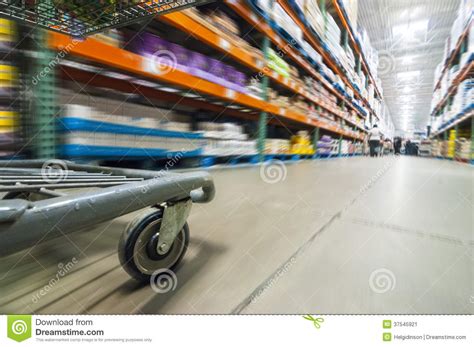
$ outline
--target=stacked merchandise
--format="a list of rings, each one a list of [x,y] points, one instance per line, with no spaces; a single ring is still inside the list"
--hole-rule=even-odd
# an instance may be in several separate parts
[[[250,78],[247,85],[246,84],[246,89],[248,93],[249,94],[258,99],[264,100],[263,99],[263,95],[264,91],[262,87],[262,83],[256,78]]]
[[[216,156],[253,155],[257,154],[256,141],[248,140],[248,136],[244,132],[242,126],[232,123],[198,122],[198,128],[202,133],[203,137],[207,140],[203,151],[203,155]]]
[[[459,38],[462,34],[467,23],[472,16],[472,1],[468,0],[462,1],[456,18],[451,29],[450,35],[449,46],[448,44],[449,49],[447,52],[446,56],[450,56],[455,49],[459,40]],[[471,11],[470,12],[468,8],[469,6]],[[468,3],[471,3],[470,7]]]
[[[464,161],[469,161],[473,159],[474,159],[474,154],[471,154],[471,140],[464,137],[463,137],[456,139],[456,159],[458,159]]]
[[[218,84],[242,93],[247,93],[246,87],[247,79],[245,74],[237,70],[233,67],[218,60],[187,49],[181,46],[167,41],[159,37],[149,33],[141,33],[132,39],[130,46],[132,51],[145,57],[144,64],[145,70],[154,73],[161,74],[168,69],[177,69]]]
[[[336,57],[344,69],[348,74],[349,79],[353,82],[356,78],[355,67],[356,64],[354,55],[351,48],[348,46],[343,48],[341,45],[341,32],[333,17],[329,14],[326,14],[327,23],[326,30],[325,40],[331,53]],[[344,83],[341,81],[337,81],[338,85],[344,86]]]
[[[341,142],[341,154],[346,155],[346,154],[350,154],[351,141],[343,139]]]
[[[421,140],[419,148],[419,155],[422,156],[431,156],[432,154],[432,144],[430,140],[426,139],[422,140]]]
[[[311,143],[311,141],[309,135],[307,131],[300,131],[297,133],[298,134],[291,137],[291,154],[306,155],[313,155],[315,152],[314,147]]]
[[[324,25],[325,21],[322,13],[318,5],[317,1],[306,0],[303,5],[301,5],[302,1],[298,1],[300,4],[300,8],[302,8],[306,19],[308,23],[312,26],[316,33],[318,33],[320,37],[324,37],[325,33],[325,29]]]
[[[469,127],[464,127],[459,129],[456,135],[455,148],[456,146],[455,153],[455,159],[463,161],[470,161],[474,156],[474,152],[471,154],[471,131]]]
[[[447,143],[447,155],[445,155],[449,158],[454,158],[455,154],[456,146],[456,130],[453,129],[449,131],[449,135]]]
[[[434,93],[432,103],[432,111],[439,102],[446,94],[449,88],[458,75],[474,58],[474,30],[472,25],[470,25],[470,31],[468,35],[469,38],[466,47],[466,51],[461,56],[458,64],[445,71],[441,79],[446,60],[452,56],[453,52],[458,45],[460,37],[463,33],[469,21],[472,21],[473,9],[473,0],[462,0],[460,6],[457,17],[452,27],[450,35],[446,41],[443,58],[441,62],[435,69],[435,82],[441,80],[441,85]]]
[[[273,20],[280,28],[284,30],[297,42],[301,44],[303,41],[303,33],[301,29],[286,12],[280,4],[276,2],[274,2],[272,11],[270,13]]]
[[[334,154],[335,145],[337,148],[337,141],[332,139],[333,138],[327,135],[323,135],[319,141],[317,143],[317,154],[320,155],[329,155]]]
[[[117,48],[122,47],[123,43],[123,39],[122,35],[120,31],[116,29],[110,29],[105,31],[98,34],[92,35],[91,38],[108,45],[110,45]]]
[[[354,28],[358,27],[357,26],[358,6],[358,1],[354,0],[342,0],[342,4],[348,17],[350,26]]]
[[[59,124],[63,143],[62,151],[64,156],[97,156],[160,157],[173,152],[190,155],[199,155],[206,142],[201,134],[190,132],[190,126],[186,123],[176,122],[160,119],[160,115],[170,119],[171,115],[164,110],[160,113],[159,109],[139,105],[129,104],[121,105],[109,113],[104,112],[88,106],[75,104],[67,104],[64,108],[64,112]],[[110,99],[108,103],[114,103]],[[139,113],[140,117],[134,116]]]
[[[340,44],[341,40],[341,31],[338,26],[333,17],[328,13],[326,15],[326,30],[325,34],[324,41],[328,46],[330,51],[338,57],[343,50]]]
[[[434,121],[433,126],[433,130],[438,130],[444,127],[449,122],[457,116],[462,113],[467,112],[474,108],[473,102],[474,98],[474,80],[472,77],[471,79],[467,79],[460,83],[453,97],[450,107],[444,109],[444,113],[437,117]],[[436,100],[436,96],[439,94],[439,90],[435,92],[433,100]],[[440,101],[436,102],[436,104]]]
[[[363,144],[360,142],[355,142],[357,143],[352,143],[351,148],[351,152],[349,153],[360,155],[364,154],[363,153]]]
[[[265,140],[265,146],[264,153],[267,154],[290,154],[290,141],[285,139],[269,138]]]
[[[363,127],[364,119],[359,116],[353,109],[349,109],[351,110],[345,112],[346,114],[346,118],[348,119],[359,126],[359,127]]]
[[[361,49],[364,56],[367,62],[371,75],[375,78],[377,78],[377,68],[379,63],[379,59],[377,51],[372,47],[369,37],[366,31],[362,28],[360,28],[359,35],[359,40]],[[365,81],[363,81],[362,85],[365,85]]]
[[[313,61],[315,63],[319,65],[322,65],[323,63],[322,57],[321,56],[307,41],[303,41],[302,44],[303,49]]]
[[[443,156],[442,151],[442,141],[435,139],[431,141],[431,155],[434,157],[439,157]]]
[[[306,101],[306,99],[300,95],[296,95],[290,98],[291,108],[291,109],[295,111],[308,116],[311,111],[310,112],[310,107]]]
[[[448,153],[449,141],[440,141],[440,156],[445,158],[448,157]]]
[[[14,55],[11,51],[14,47],[16,32],[16,28],[13,21],[0,18],[0,107],[0,156],[11,155],[14,151],[14,147],[18,140],[19,115],[15,107],[16,93],[17,87],[19,83],[17,70],[14,64]]]
[[[186,14],[186,15],[215,33],[223,39],[224,45],[226,41],[234,45],[242,48],[247,51],[247,53],[251,55],[255,61],[260,62],[264,61],[263,51],[250,45],[245,39],[241,38],[241,34],[237,23],[222,12],[218,11],[213,11],[209,14],[203,14],[196,8],[189,8],[181,11]]]
[[[290,68],[288,64],[272,49],[269,49],[268,54],[268,59],[267,66],[271,69],[276,72],[280,75],[284,77],[289,78],[290,76]]]
[[[273,89],[269,88],[268,87],[267,93],[267,97],[269,102],[280,107],[285,108],[289,108],[291,104],[290,103],[290,98],[286,96],[278,94],[278,92]]]
[[[464,111],[468,108],[473,106],[474,98],[474,78],[470,78],[472,79],[467,79],[460,83],[458,87],[457,91],[453,99],[453,100],[450,112],[450,118]]]

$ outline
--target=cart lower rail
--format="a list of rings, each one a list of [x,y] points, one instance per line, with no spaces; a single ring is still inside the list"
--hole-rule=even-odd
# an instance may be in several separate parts
[[[130,223],[124,232],[119,242],[119,258],[126,271],[136,279],[146,281],[155,271],[174,268],[185,254],[189,240],[189,230],[186,221],[191,209],[192,202],[203,203],[211,201],[215,193],[214,184],[209,174],[204,172],[176,173],[114,168],[88,165],[82,165],[69,162],[52,160],[46,161],[20,161],[0,162],[0,194],[4,195],[0,203],[0,256],[5,256],[63,234],[86,229],[95,225],[138,210],[146,208],[143,214]]]

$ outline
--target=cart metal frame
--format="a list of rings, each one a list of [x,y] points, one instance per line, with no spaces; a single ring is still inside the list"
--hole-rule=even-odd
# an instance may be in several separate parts
[[[213,200],[215,189],[211,176],[206,172],[174,173],[163,171],[152,171],[77,164],[69,161],[19,160],[0,163],[0,193],[6,193],[0,203],[0,256],[5,256],[63,234],[86,229],[95,225],[138,210],[149,207],[160,213],[147,221],[148,224],[159,219],[160,223],[150,234],[153,239],[152,259],[165,258],[181,230],[187,229],[186,220],[190,212],[192,203],[205,203]],[[121,256],[122,265],[130,272],[126,267],[138,251],[135,246],[138,235],[146,225],[141,225],[144,217],[129,226],[119,248],[119,253],[124,252],[123,248],[132,247],[134,255]],[[151,261],[137,273],[131,273],[135,278],[146,279],[152,274],[155,262]],[[127,239],[131,233],[138,234],[131,240]],[[42,197],[38,200],[30,199],[33,195]],[[148,212],[146,218],[151,218]],[[137,231],[137,224],[141,229]]]
[[[57,6],[58,1],[48,0],[38,0],[29,2],[13,0],[0,0],[0,15],[31,25],[37,25],[46,29],[77,37],[83,37],[106,30],[139,22],[156,15],[161,15],[208,3],[216,0],[152,0],[120,1],[110,4],[89,0],[78,0],[68,6]],[[75,14],[77,10],[84,16],[78,18]]]

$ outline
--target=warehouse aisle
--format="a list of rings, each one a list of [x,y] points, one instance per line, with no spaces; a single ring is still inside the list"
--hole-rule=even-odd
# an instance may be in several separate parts
[[[192,237],[187,256],[177,272],[176,289],[163,294],[156,293],[148,286],[139,286],[121,269],[116,254],[118,237],[132,216],[128,215],[85,233],[76,234],[38,246],[28,255],[18,254],[7,258],[0,265],[0,272],[7,275],[0,280],[4,292],[0,298],[0,306],[4,311],[47,313],[61,312],[106,313],[299,313],[307,312],[344,313],[472,313],[473,253],[473,170],[471,166],[448,161],[408,157],[386,157],[382,158],[357,158],[301,162],[294,164],[212,171],[217,187],[217,198],[209,205],[195,205],[189,221]],[[74,255],[78,260],[73,269],[53,285],[47,285],[57,271],[57,263],[66,264]],[[47,286],[48,290],[37,298],[36,293]]]

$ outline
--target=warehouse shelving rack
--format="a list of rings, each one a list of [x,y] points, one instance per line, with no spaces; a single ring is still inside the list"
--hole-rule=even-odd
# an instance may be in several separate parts
[[[472,77],[474,73],[474,61],[472,61],[464,67],[462,69],[452,83],[445,95],[435,107],[432,112],[432,116],[436,116],[446,105],[450,99],[456,92],[458,88],[460,83],[466,79]]]
[[[471,138],[471,157],[474,152],[474,105],[472,102],[469,106],[440,126],[440,128],[433,132],[430,137],[432,139],[441,137],[445,142],[448,138],[448,132],[454,129],[457,137],[461,128],[470,130]],[[470,59],[460,70],[457,74],[456,78],[451,81],[451,85],[447,87],[447,92],[435,106],[432,111],[431,115],[432,119],[441,115],[445,110],[451,106],[452,98],[456,93],[460,84],[465,80],[474,76],[474,60]],[[441,82],[444,76],[455,63],[459,56],[467,51],[467,41],[469,38],[469,33],[473,24],[473,18],[471,13],[471,17],[464,28],[456,43],[454,50],[447,56],[439,77],[434,86],[434,91],[438,90],[441,86]],[[456,152],[453,158],[456,159]]]
[[[470,29],[470,28],[473,24],[473,18],[471,14],[471,18],[468,22],[462,33],[458,39],[455,48],[451,53],[445,60],[443,68],[439,77],[435,84],[434,89],[435,90],[437,90],[441,85],[441,81],[444,75],[447,71],[448,67],[452,66],[453,63],[456,56],[461,50],[469,33]]]
[[[343,115],[345,114],[334,108],[329,106],[321,99],[306,92],[289,78],[284,77],[272,71],[265,69],[261,69],[265,66],[263,61],[257,61],[244,49],[227,41],[198,22],[185,13],[174,13],[161,17],[160,19],[176,27],[206,43],[212,47],[226,54],[246,66],[250,68],[255,72],[261,72],[273,81],[284,87],[294,93],[303,96],[308,100],[352,124],[361,130],[365,129]],[[335,93],[342,99],[341,94],[328,84],[326,84],[327,88]],[[314,75],[319,77],[307,62],[303,62]],[[358,114],[362,117],[361,112],[354,108]],[[293,48],[291,54],[298,54]],[[285,50],[291,50],[288,46]]]
[[[344,7],[344,6],[340,0],[332,0],[332,3],[336,11],[336,12],[344,27],[346,34],[350,40],[358,56],[358,69],[362,65],[367,75],[370,79],[372,83],[379,98],[382,99],[383,97],[376,82],[373,77],[368,65],[367,61],[362,51],[360,42],[356,37],[353,29],[349,22],[348,16]]]
[[[366,115],[362,113],[352,102],[351,98],[342,91],[338,90],[320,75],[317,73],[315,68],[309,60],[306,55],[301,53],[293,43],[288,41],[287,37],[278,31],[275,24],[271,22],[266,14],[258,11],[251,3],[241,0],[226,0],[227,5],[231,8],[256,29],[259,31],[277,47],[287,53],[291,59],[304,69],[311,76],[323,83],[326,89],[343,101],[341,106],[352,108],[361,118],[366,118]],[[293,19],[299,24],[301,28],[306,34],[307,39],[312,43],[313,48],[324,55],[322,45],[314,39],[314,38],[293,14]],[[316,143],[319,137],[319,126],[314,130],[314,143]],[[287,11],[291,15],[292,13],[287,3],[274,0],[279,2]],[[336,69],[335,63],[326,56],[324,56],[329,65]],[[353,123],[349,120],[344,118],[340,113],[338,117],[344,119],[350,123]],[[339,72],[345,80],[346,76],[339,70]],[[335,131],[341,135],[340,140],[342,140],[343,133]],[[327,127],[322,126],[321,129],[327,129]],[[359,126],[358,126],[359,129],[366,130]],[[358,90],[353,89],[356,94]],[[364,139],[361,136],[359,140]]]
[[[317,33],[308,26],[305,19],[295,8],[296,6],[292,0],[276,0],[286,12],[297,24],[303,32],[306,39],[318,53],[322,55],[324,62],[338,75],[339,75],[344,82],[354,93],[354,95],[358,97],[368,109],[372,115],[379,119],[380,118],[374,111],[367,100],[363,97],[358,89],[350,82],[342,68],[330,51],[325,49],[323,44],[323,40],[318,37]],[[325,1],[323,1],[322,8],[324,11],[325,7]],[[344,35],[348,36],[348,31],[344,30]]]
[[[123,78],[114,78],[113,74],[96,76],[93,82],[90,78],[93,74],[78,68],[79,64],[71,68],[63,65],[62,68],[69,69],[68,75],[102,86],[127,92],[139,90],[151,97],[172,99],[173,95],[149,86],[154,83],[171,86],[177,89],[182,96],[191,88],[202,97],[195,99],[179,98],[183,104],[198,105],[204,109],[217,110],[222,104],[231,103],[233,107],[226,111],[231,115],[248,119],[259,119],[259,140],[260,160],[265,157],[262,155],[267,123],[276,123],[268,118],[268,114],[314,129],[314,143],[319,139],[320,129],[339,135],[341,141],[343,137],[362,142],[364,136],[355,134],[338,127],[297,112],[274,105],[266,101],[266,97],[262,94],[263,100],[238,92],[178,70],[158,75],[144,70],[142,57],[131,52],[104,44],[92,38],[79,42],[65,35],[54,32],[48,32],[45,37],[50,55],[70,47],[67,52],[72,58],[104,67],[109,71],[116,71],[120,77],[130,77],[124,81]],[[261,71],[265,62],[256,61],[243,49],[237,46],[231,45],[183,12],[175,12],[160,17],[161,21],[174,26],[188,33],[192,32],[194,37],[214,48],[226,53],[236,61],[255,71]],[[279,47],[285,46],[285,41],[269,24],[262,21],[241,1],[227,1],[227,5],[248,21],[264,34],[263,49],[271,42]],[[342,112],[329,106],[321,99],[304,91],[289,79],[280,76],[274,73],[267,73],[261,83],[266,83],[271,80],[292,92],[301,95],[308,100],[336,115],[338,119],[343,120],[362,131],[364,128],[346,118]],[[315,69],[298,50],[291,46],[287,47],[289,56],[311,75],[322,82],[326,89],[343,101],[342,107],[351,107],[361,117],[365,117],[352,103],[349,97],[338,90],[318,74]],[[46,150],[36,150],[38,157],[47,157],[53,155]],[[53,111],[51,107],[42,119],[51,121]],[[49,136],[49,144],[55,143],[55,136],[46,132],[45,138]],[[49,101],[54,100],[54,91],[48,89]],[[38,88],[48,88],[40,81]],[[144,83],[136,82],[138,76]],[[313,37],[313,44],[318,44]],[[46,94],[40,92],[39,97]],[[51,78],[56,78],[51,74]]]

